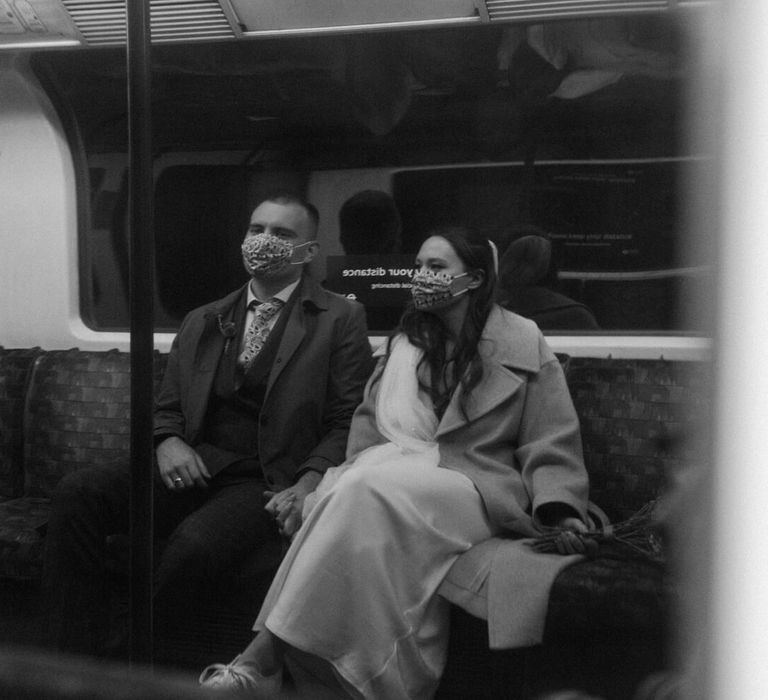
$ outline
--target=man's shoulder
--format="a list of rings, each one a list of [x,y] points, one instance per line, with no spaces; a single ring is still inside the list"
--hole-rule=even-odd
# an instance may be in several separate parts
[[[357,311],[363,311],[364,307],[362,303],[335,292],[323,288],[323,292],[327,296],[329,308],[332,307],[342,309],[348,311],[354,310]]]
[[[305,298],[312,302],[319,308],[324,309],[340,314],[356,314],[364,313],[364,308],[362,304],[343,295],[329,290],[324,287],[313,278],[309,277],[305,281],[304,294]]]
[[[182,323],[182,327],[202,321],[205,321],[220,314],[224,314],[230,310],[232,306],[238,299],[243,292],[243,286],[221,298],[207,303],[197,307],[187,313]]]

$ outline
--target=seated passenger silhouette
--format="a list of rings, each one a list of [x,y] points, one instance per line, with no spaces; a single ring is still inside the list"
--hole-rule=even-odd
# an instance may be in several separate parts
[[[536,322],[541,330],[594,330],[599,328],[596,319],[588,307],[560,293],[557,269],[553,259],[551,242],[543,235],[533,234],[523,236],[513,241],[502,256],[499,267],[499,302],[501,306]]]
[[[401,244],[401,219],[395,202],[387,192],[376,190],[362,190],[345,201],[339,212],[340,241],[346,255],[370,255],[399,253]]]
[[[340,236],[340,242],[346,255],[366,255],[383,256],[401,254],[401,218],[395,201],[388,193],[378,190],[367,189],[358,192],[347,199],[340,208],[338,216]],[[384,306],[367,304],[366,311],[368,328],[373,331],[390,331],[397,325],[402,311],[402,306]],[[376,263],[383,262],[383,258]]]

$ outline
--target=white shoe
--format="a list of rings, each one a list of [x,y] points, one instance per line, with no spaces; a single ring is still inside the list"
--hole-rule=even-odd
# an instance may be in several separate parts
[[[279,697],[283,676],[282,669],[270,675],[262,675],[255,666],[246,662],[240,661],[241,657],[239,654],[230,664],[212,664],[205,668],[199,678],[200,685],[210,689],[233,690],[245,690],[253,693],[255,698],[266,700]]]

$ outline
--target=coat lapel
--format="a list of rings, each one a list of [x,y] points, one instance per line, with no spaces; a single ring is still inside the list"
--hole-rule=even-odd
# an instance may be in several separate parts
[[[323,290],[310,277],[304,276],[298,291],[299,297],[292,306],[270,373],[266,393],[267,397],[273,386],[288,363],[300,345],[307,332],[305,309],[308,304],[319,310],[327,310],[327,303],[323,295]]]
[[[474,389],[470,398],[466,403],[466,417],[461,409],[460,400],[462,393],[461,389],[455,391],[438,427],[437,436],[441,435],[461,427],[468,422],[474,421],[491,411],[501,403],[513,395],[523,383],[523,379],[509,369],[499,364],[485,362],[481,381]]]
[[[306,334],[302,302],[300,298],[293,304],[275,357],[270,371],[267,388],[267,395],[287,364],[298,348]]]
[[[218,303],[212,306],[204,312],[204,323],[197,344],[194,366],[205,373],[216,369],[226,341],[223,333],[219,327],[219,318],[225,323],[233,320],[235,307],[240,302],[244,303],[246,291],[246,285],[224,298]],[[239,338],[234,337],[230,339],[230,351],[238,352]]]
[[[484,328],[479,350],[483,364],[483,373],[480,381],[465,404],[466,416],[461,408],[460,401],[462,393],[461,386],[455,391],[438,427],[437,436],[456,430],[470,421],[474,421],[491,411],[514,394],[525,381],[521,374],[539,371],[540,365],[538,331],[533,334],[527,325],[533,323],[494,306]]]
[[[190,424],[199,426],[201,424],[219,362],[225,343],[225,337],[219,329],[218,316],[225,322],[232,319],[234,308],[239,301],[244,299],[246,287],[243,286],[206,310],[203,315],[203,324],[196,345],[194,360],[191,369],[193,379],[190,387],[189,404],[201,413],[189,419]],[[238,352],[238,338],[234,336],[231,340],[229,352]]]

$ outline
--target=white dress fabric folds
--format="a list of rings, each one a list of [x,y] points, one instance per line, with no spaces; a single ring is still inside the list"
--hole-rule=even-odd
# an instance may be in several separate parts
[[[338,674],[364,698],[380,700],[432,698],[444,668],[448,635],[448,603],[435,593],[457,557],[473,545],[494,535],[498,529],[489,522],[481,497],[467,475],[439,467],[439,448],[434,438],[438,423],[427,394],[419,390],[416,369],[421,353],[402,337],[396,338],[383,374],[376,405],[377,430],[390,442],[368,448],[339,467],[329,470],[312,498],[305,505],[305,520],[277,573],[253,629],[257,631],[265,627],[292,646],[331,662]]]

